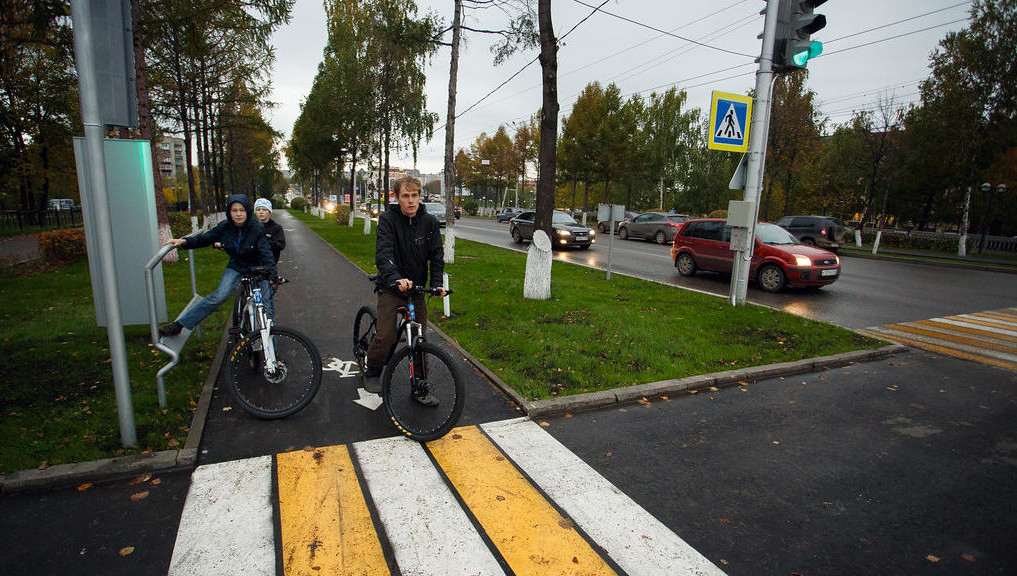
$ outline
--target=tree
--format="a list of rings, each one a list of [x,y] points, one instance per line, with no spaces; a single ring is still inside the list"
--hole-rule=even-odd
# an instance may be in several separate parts
[[[818,156],[820,141],[821,125],[814,105],[815,93],[805,87],[806,73],[801,71],[778,76],[774,86],[767,149],[767,176],[763,200],[760,210],[761,218],[771,218],[769,203],[772,197],[775,181],[782,183],[783,203],[781,215],[794,213],[794,185],[797,177]]]

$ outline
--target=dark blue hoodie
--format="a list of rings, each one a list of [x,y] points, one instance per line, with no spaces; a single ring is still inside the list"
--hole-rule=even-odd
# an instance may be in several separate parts
[[[229,197],[227,205],[227,219],[205,232],[196,236],[185,238],[184,249],[194,249],[204,247],[219,242],[224,251],[231,256],[227,267],[245,275],[249,273],[251,268],[257,266],[270,266],[272,279],[278,276],[274,258],[263,225],[256,220],[247,196],[242,194],[236,194]],[[240,203],[245,209],[247,217],[243,225],[239,227],[235,225],[229,214],[230,209],[234,203]]]

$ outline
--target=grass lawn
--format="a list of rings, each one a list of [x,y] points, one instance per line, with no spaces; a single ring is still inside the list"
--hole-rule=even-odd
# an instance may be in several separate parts
[[[0,474],[30,468],[183,447],[200,392],[217,348],[229,310],[225,305],[203,322],[203,338],[192,337],[183,353],[181,363],[166,375],[168,407],[159,409],[155,374],[170,358],[152,347],[148,325],[124,328],[139,448],[122,449],[106,329],[97,327],[87,263],[83,261],[20,277],[0,277],[0,293],[9,296],[0,316],[3,366],[0,376]],[[169,315],[173,318],[191,298],[189,272],[185,251],[178,263],[162,265]],[[217,284],[229,256],[213,249],[195,252],[200,294],[209,294]]]
[[[694,375],[880,347],[882,343],[845,329],[755,305],[732,307],[724,299],[619,275],[605,281],[605,272],[555,261],[552,270],[552,299],[543,302],[522,298],[526,254],[457,238],[455,263],[445,266],[455,293],[451,298],[451,318],[432,312],[431,320],[524,397],[536,399],[608,389]],[[374,234],[363,236],[361,219],[351,228],[302,214],[291,212],[364,270],[374,272]]]

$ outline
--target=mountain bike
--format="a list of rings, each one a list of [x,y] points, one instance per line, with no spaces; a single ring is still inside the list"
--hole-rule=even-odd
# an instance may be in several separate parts
[[[268,315],[259,283],[268,278],[268,267],[256,267],[241,279],[232,312],[231,337],[225,372],[226,384],[238,405],[253,416],[265,419],[280,419],[300,411],[314,398],[320,386],[322,374],[322,367],[319,352],[310,340],[295,330],[276,326]]]
[[[457,424],[464,407],[465,393],[463,380],[458,365],[446,351],[426,341],[421,324],[416,321],[416,313],[413,297],[421,295],[437,295],[436,289],[415,286],[400,294],[407,299],[406,305],[397,309],[397,340],[387,352],[385,366],[381,376],[381,397],[391,420],[400,432],[411,439],[423,442],[441,438]],[[377,330],[377,314],[372,306],[363,306],[357,313],[354,323],[353,352],[362,380],[366,371],[367,352]],[[416,398],[429,392],[439,402],[435,405],[423,405]],[[377,275],[369,275],[368,280],[377,281]],[[391,292],[399,294],[397,287],[390,287]]]

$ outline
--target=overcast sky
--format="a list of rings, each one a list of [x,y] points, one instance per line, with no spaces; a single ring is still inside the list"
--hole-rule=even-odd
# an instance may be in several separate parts
[[[760,52],[763,17],[757,13],[765,7],[762,0],[609,0],[602,9],[616,16],[594,11],[596,0],[554,0],[552,6],[555,35],[563,39],[559,54],[559,95],[562,117],[568,115],[577,96],[589,82],[616,83],[625,99],[638,92],[645,97],[673,86],[688,91],[688,105],[709,112],[711,90],[743,94],[754,87],[755,59]],[[833,123],[847,122],[855,110],[870,108],[891,97],[900,105],[918,101],[918,83],[928,76],[929,56],[946,33],[966,27],[970,3],[953,0],[831,0],[815,9],[827,17],[827,27],[812,37],[824,42],[824,55],[809,63],[808,87],[817,93],[819,111]],[[540,63],[526,64],[537,56],[536,50],[520,54],[500,66],[493,66],[492,37],[466,32],[459,65],[455,148],[468,148],[481,133],[493,134],[502,123],[512,134],[512,122],[522,122],[537,111],[541,102]],[[273,42],[276,49],[272,100],[279,105],[267,114],[272,125],[288,137],[315,77],[326,40],[323,3],[319,0],[296,0],[291,23],[276,32]],[[440,172],[443,162],[450,48],[440,48],[427,67],[427,107],[439,115],[438,129],[430,142],[422,143],[416,167],[427,174]],[[508,17],[496,8],[466,13],[467,26],[492,29],[503,27]],[[451,23],[453,0],[418,0],[420,14],[432,13]],[[408,156],[391,160],[394,167],[413,168],[413,160]],[[489,96],[490,92],[521,70],[520,74]]]

